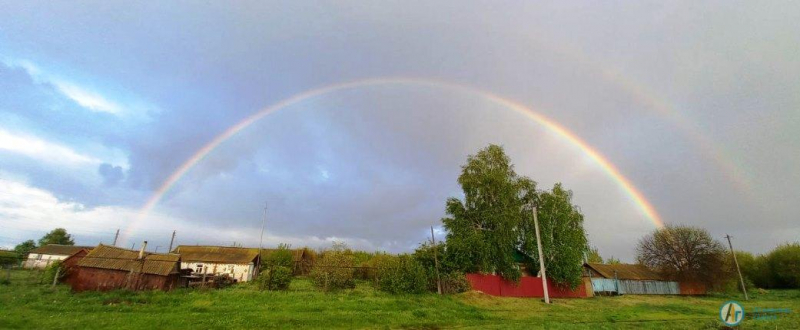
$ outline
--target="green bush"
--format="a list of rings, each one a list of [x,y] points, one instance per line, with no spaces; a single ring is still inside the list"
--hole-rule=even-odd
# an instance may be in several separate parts
[[[287,290],[293,279],[292,271],[290,268],[282,266],[275,266],[263,270],[256,280],[259,290],[268,290],[272,291],[277,290]]]
[[[285,267],[290,269],[294,269],[294,261],[292,252],[289,245],[285,244],[279,244],[278,249],[274,250],[264,257],[264,260],[262,264],[268,268],[277,267]]]
[[[50,284],[52,283],[57,274],[60,280],[65,274],[61,266],[61,261],[56,261],[51,263],[46,267],[42,273],[42,276],[39,283]]]
[[[315,263],[310,274],[311,280],[315,286],[325,291],[330,291],[340,289],[355,288],[355,282],[354,272],[355,268],[355,261],[353,253],[342,244],[335,244],[333,250],[325,251],[319,259]]]
[[[454,271],[450,273],[441,275],[442,290],[444,294],[451,294],[465,292],[470,290],[471,286],[465,275],[463,273]]]
[[[794,243],[792,244],[786,244],[779,246],[768,255],[768,262],[770,271],[776,288],[800,288],[800,244]]]
[[[397,257],[384,258],[377,266],[377,279],[376,283],[378,288],[383,291],[395,294],[407,293],[414,294],[425,292],[428,286],[428,279],[426,270],[422,266],[422,265],[409,255],[395,256]]]

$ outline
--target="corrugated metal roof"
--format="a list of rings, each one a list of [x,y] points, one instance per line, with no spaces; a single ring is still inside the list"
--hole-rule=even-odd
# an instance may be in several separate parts
[[[173,273],[177,273],[179,269],[180,255],[174,254],[163,254],[145,253],[144,259],[138,259],[139,252],[134,250],[129,250],[101,244],[88,253],[87,255],[78,262],[78,266],[83,267],[129,271],[165,276]]]
[[[205,262],[216,263],[239,264],[247,264],[255,261],[258,256],[258,249],[233,247],[209,246],[187,246],[183,245],[178,247],[173,251],[180,255],[183,262]]]
[[[615,271],[618,279],[623,280],[657,280],[662,281],[666,280],[661,276],[642,265],[634,264],[610,264],[588,263],[584,265],[591,269],[596,274],[602,277],[611,279],[615,278]]]
[[[88,246],[59,245],[57,244],[49,244],[34,249],[29,252],[32,253],[40,254],[57,255],[65,255],[69,256],[83,249],[90,250],[94,247]]]

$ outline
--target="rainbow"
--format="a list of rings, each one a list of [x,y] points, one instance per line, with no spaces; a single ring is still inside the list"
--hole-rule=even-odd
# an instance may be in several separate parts
[[[183,176],[221,144],[243,130],[266,116],[289,106],[300,103],[305,100],[334,92],[371,86],[390,85],[405,85],[424,86],[450,90],[477,95],[487,100],[526,116],[578,148],[618,183],[645,216],[658,228],[663,227],[663,222],[655,209],[635,186],[610,161],[575,134],[551,119],[521,104],[492,93],[464,85],[427,79],[398,77],[400,78],[380,78],[359,80],[330,85],[306,91],[287,98],[263,109],[253,114],[227,129],[197,151],[169,176],[145,203],[141,209],[138,216],[123,232],[121,241],[125,242],[129,236],[165,195]]]
[[[596,56],[587,56],[586,52],[579,48],[559,40],[548,39],[538,35],[528,35],[540,46],[563,57],[568,59],[574,63],[582,64],[594,71],[601,78],[620,87],[636,101],[673,124],[685,134],[702,153],[706,157],[714,161],[719,167],[722,174],[741,192],[753,197],[753,189],[751,189],[752,176],[733,159],[723,146],[717,143],[705,134],[705,129],[677,110],[678,106],[661,97],[654,91],[641,82],[634,80],[630,74],[626,74],[608,63],[600,62]]]

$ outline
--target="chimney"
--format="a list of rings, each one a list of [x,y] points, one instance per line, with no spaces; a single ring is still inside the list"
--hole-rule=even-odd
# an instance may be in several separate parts
[[[144,241],[139,253],[138,259],[142,259],[144,256],[145,250],[147,245],[147,241]]]

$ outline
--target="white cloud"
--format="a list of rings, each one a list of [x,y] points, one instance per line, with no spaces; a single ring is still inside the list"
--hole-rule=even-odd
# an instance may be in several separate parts
[[[36,159],[53,163],[75,165],[98,164],[102,161],[94,157],[81,154],[68,147],[47,141],[36,137],[14,134],[10,132],[0,129],[0,150],[5,150],[24,155]]]
[[[108,100],[99,94],[89,91],[78,86],[67,82],[56,80],[52,80],[52,82],[63,94],[82,106],[92,111],[109,113],[119,115],[123,112],[122,107],[115,103]]]
[[[148,250],[154,250],[157,246],[163,253],[167,248],[172,230],[177,230],[176,244],[213,244],[228,245],[233,242],[251,247],[258,247],[260,231],[242,226],[227,228],[194,222],[157,213],[153,213],[144,218],[140,218],[139,209],[120,206],[108,206],[89,208],[80,203],[59,200],[49,191],[29,186],[25,183],[11,179],[0,171],[0,224],[3,228],[0,238],[0,247],[9,248],[27,239],[36,239],[48,231],[58,227],[64,228],[76,237],[76,244],[91,245],[100,243],[111,244],[116,229],[121,229],[121,237],[118,245],[122,247],[139,246],[144,239],[148,241]],[[335,241],[344,242],[354,248],[372,250],[376,248],[368,241],[363,239],[342,237],[323,237],[311,236],[295,237],[274,235],[267,231],[264,238],[264,247],[273,247],[281,243],[287,243],[297,247],[306,246],[314,248],[329,247]],[[134,222],[140,222],[131,233],[126,233],[126,228]],[[123,241],[123,237],[129,238]]]
[[[124,109],[122,106],[97,92],[77,84],[68,80],[46,72],[30,61],[26,60],[16,60],[7,58],[1,60],[6,66],[23,68],[34,80],[40,83],[49,83],[56,87],[59,92],[79,105],[91,111],[106,113],[117,115],[123,115]]]

